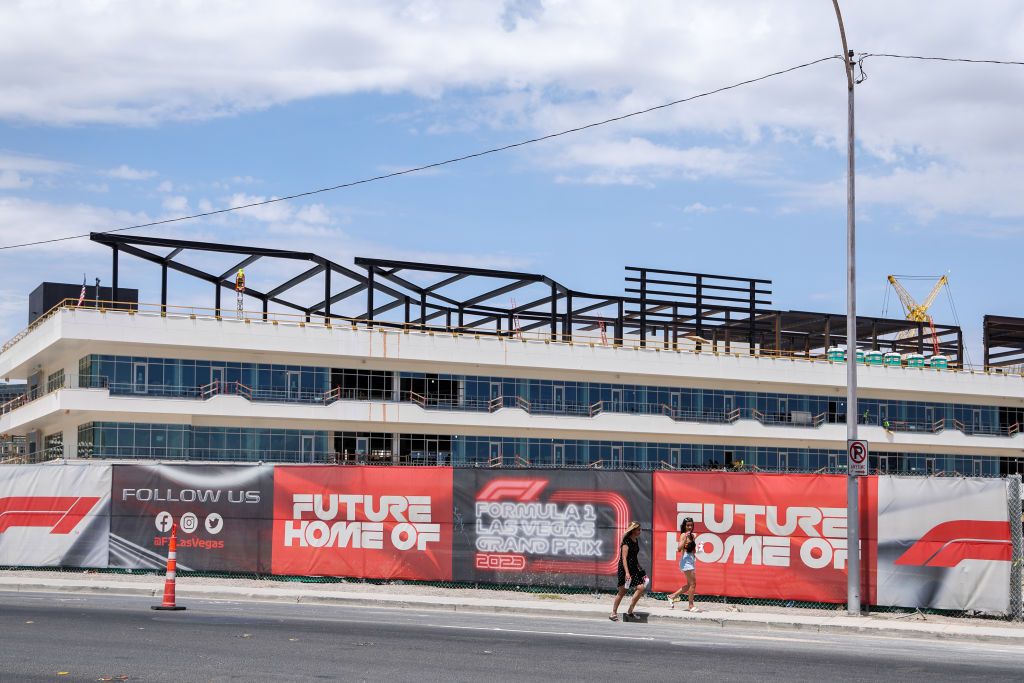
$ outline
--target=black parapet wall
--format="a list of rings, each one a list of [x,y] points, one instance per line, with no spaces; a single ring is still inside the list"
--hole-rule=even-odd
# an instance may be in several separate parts
[[[66,299],[79,300],[82,288],[82,284],[43,282],[29,295],[29,310],[28,323],[30,324]],[[83,306],[136,310],[138,301],[138,289],[119,288],[115,297],[111,287],[98,287],[87,284]]]

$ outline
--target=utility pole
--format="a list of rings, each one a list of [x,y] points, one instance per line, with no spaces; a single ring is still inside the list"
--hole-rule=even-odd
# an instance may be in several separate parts
[[[848,46],[838,0],[833,0],[841,37],[848,89],[847,182],[847,404],[846,417],[848,442],[856,440],[858,431],[857,392],[857,342],[855,234],[855,163],[854,90],[855,86],[853,52]],[[861,616],[860,577],[859,480],[848,466],[847,482],[847,611],[850,616]]]

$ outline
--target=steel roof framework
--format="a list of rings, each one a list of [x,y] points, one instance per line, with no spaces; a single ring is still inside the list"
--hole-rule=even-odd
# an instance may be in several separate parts
[[[984,367],[989,368],[1024,365],[1024,318],[992,315],[984,315],[983,320],[983,333]]]
[[[691,340],[699,349],[706,343],[729,352],[734,343],[746,344],[752,354],[757,347],[809,355],[845,341],[845,316],[829,314],[772,310],[770,280],[628,266],[625,295],[592,293],[571,289],[543,274],[360,257],[349,268],[314,253],[162,238],[92,233],[91,239],[112,249],[113,292],[118,286],[119,255],[124,253],[158,265],[161,270],[161,306],[168,306],[168,271],[176,271],[213,285],[216,314],[222,315],[221,290],[235,291],[234,273],[253,264],[280,259],[308,266],[303,271],[263,291],[246,286],[245,295],[261,301],[264,320],[268,318],[271,303],[303,314],[308,322],[313,316],[375,325],[457,330],[506,336],[541,330],[551,339],[571,340],[575,334],[607,329],[609,343],[620,344],[626,337],[637,337],[641,346],[655,345],[676,348],[681,338]],[[904,320],[858,317],[858,339],[871,340],[873,348],[925,352],[931,351],[931,330]],[[212,272],[184,263],[180,257],[187,252],[220,253],[237,257],[232,266]],[[941,350],[956,363],[962,356],[962,338],[958,327],[936,325]],[[316,278],[321,279],[324,294],[316,301],[298,301],[295,288]],[[912,339],[895,340],[890,337],[909,327],[917,333]],[[517,293],[530,295],[525,303],[512,304],[509,297]],[[341,303],[359,312],[355,316],[338,313]]]

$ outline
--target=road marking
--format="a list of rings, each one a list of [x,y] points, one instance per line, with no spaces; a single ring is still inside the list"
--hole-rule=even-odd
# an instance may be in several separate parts
[[[776,636],[745,635],[737,634],[731,634],[730,638],[741,638],[745,639],[802,643],[822,644],[822,640]]]
[[[554,632],[533,630],[517,629],[511,629],[500,627],[480,627],[449,625],[427,624],[432,627],[459,630],[467,630],[497,632],[520,633],[559,636],[566,636],[605,639],[642,641],[655,641],[654,637],[624,636],[603,634],[589,634],[569,632]]]

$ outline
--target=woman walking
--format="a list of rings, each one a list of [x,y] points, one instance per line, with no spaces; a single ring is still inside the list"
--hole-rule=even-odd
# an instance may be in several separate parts
[[[696,565],[696,546],[694,528],[694,522],[692,518],[686,517],[680,526],[680,536],[676,552],[681,555],[680,568],[686,579],[686,584],[676,591],[668,596],[670,608],[674,608],[675,603],[681,600],[681,593],[688,592],[689,605],[688,610],[695,613],[700,611],[694,604],[694,596],[696,585],[695,569]]]
[[[628,589],[635,589],[625,617],[626,622],[636,618],[634,610],[640,598],[646,589],[648,581],[646,573],[638,563],[639,545],[638,540],[641,534],[641,526],[638,522],[632,521],[621,539],[617,575],[618,589],[609,619],[613,621],[619,621],[618,608]]]

